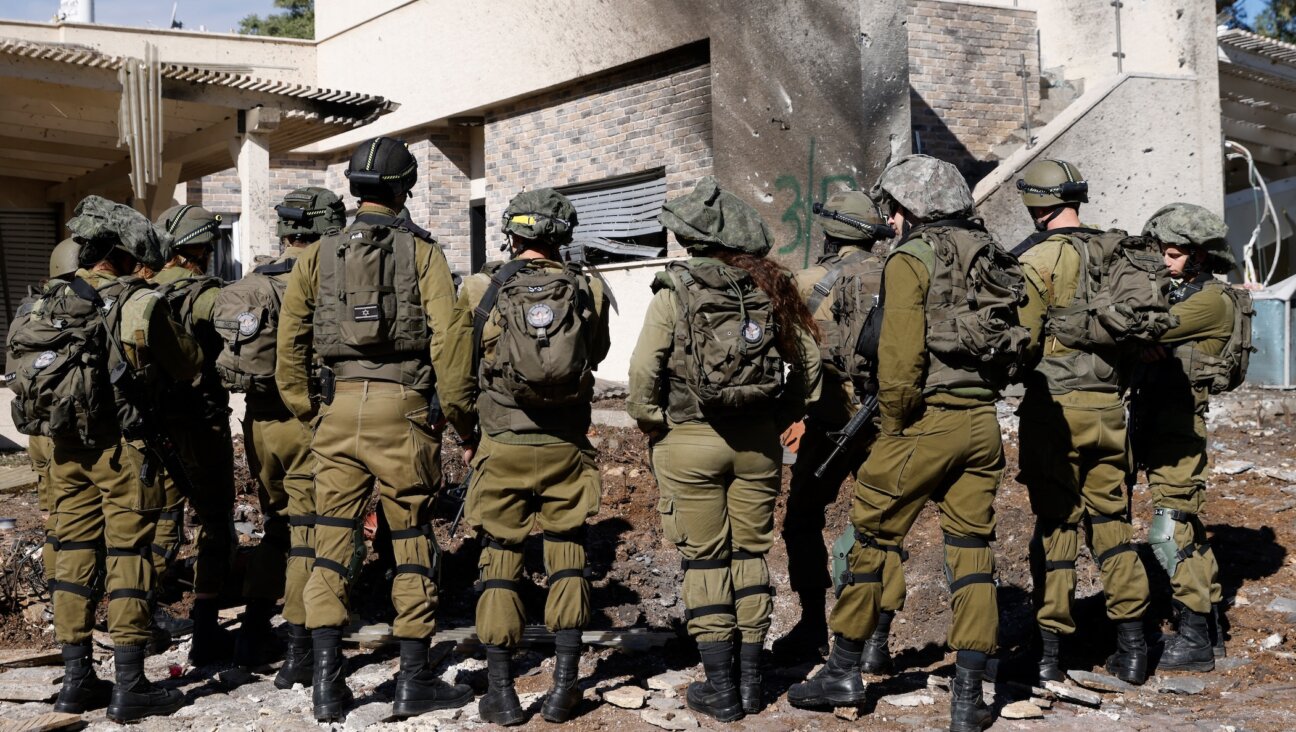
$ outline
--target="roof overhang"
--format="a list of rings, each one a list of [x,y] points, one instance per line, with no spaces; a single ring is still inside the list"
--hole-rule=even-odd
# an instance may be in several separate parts
[[[1296,45],[1274,40],[1240,29],[1222,29],[1218,34],[1219,64],[1222,125],[1225,137],[1246,146],[1258,163],[1278,167],[1296,165]]]
[[[46,186],[49,201],[66,201],[92,192],[124,198],[132,192],[131,174],[141,166],[140,147],[168,175],[152,178],[173,184],[231,168],[240,138],[247,133],[264,134],[271,155],[283,153],[365,125],[399,106],[381,97],[260,78],[231,67],[147,61],[147,79],[131,89],[124,79],[142,67],[138,59],[109,55],[84,46],[0,38],[0,175]]]

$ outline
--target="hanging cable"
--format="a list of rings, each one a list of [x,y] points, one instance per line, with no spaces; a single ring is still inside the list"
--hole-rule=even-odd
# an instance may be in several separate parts
[[[1230,160],[1241,159],[1247,162],[1249,180],[1255,202],[1255,211],[1257,222],[1247,243],[1243,248],[1244,272],[1244,280],[1246,284],[1259,284],[1267,286],[1275,273],[1280,260],[1281,240],[1281,224],[1264,180],[1256,168],[1254,158],[1247,148],[1231,140],[1225,140],[1224,146],[1238,152],[1226,153],[1226,159]],[[1274,228],[1274,249],[1271,262],[1262,282],[1258,277],[1257,260],[1261,269],[1265,266],[1260,255],[1255,249],[1266,220],[1272,221]],[[1258,190],[1264,202],[1254,196]]]

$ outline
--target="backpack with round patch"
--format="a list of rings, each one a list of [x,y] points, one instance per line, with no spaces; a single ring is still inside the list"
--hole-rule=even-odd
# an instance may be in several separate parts
[[[223,287],[216,301],[212,316],[214,326],[222,338],[223,346],[215,364],[223,385],[232,392],[241,392],[251,396],[278,396],[275,375],[277,326],[284,292],[296,258],[286,257],[258,267],[241,279]]]

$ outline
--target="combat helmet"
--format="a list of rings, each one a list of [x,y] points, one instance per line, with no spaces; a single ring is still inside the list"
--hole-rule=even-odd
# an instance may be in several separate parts
[[[569,243],[572,239],[574,229],[578,222],[576,209],[567,197],[551,188],[541,188],[522,192],[512,198],[502,216],[501,229],[505,234],[515,234],[526,239],[559,246]]]
[[[172,207],[163,212],[156,223],[172,237],[171,244],[162,251],[164,259],[169,260],[181,247],[200,246],[206,249],[213,249],[220,238],[221,216],[199,206],[186,204]]]
[[[89,266],[103,259],[115,248],[127,253],[151,269],[159,270],[165,261],[163,251],[171,246],[172,236],[131,207],[113,202],[96,195],[90,195],[77,204],[73,217],[67,225],[77,243],[81,245],[77,260],[81,266]]]
[[[1184,202],[1176,202],[1163,207],[1153,214],[1146,223],[1142,232],[1143,236],[1152,238],[1163,244],[1184,247],[1195,247],[1203,249],[1207,254],[1203,269],[1211,273],[1226,274],[1236,267],[1236,261],[1226,239],[1228,228],[1223,219],[1201,206]]]
[[[883,219],[875,202],[864,191],[846,190],[832,194],[822,205],[816,203],[813,209],[819,216],[819,222],[828,237],[841,240],[870,242],[893,237],[895,233]]]
[[[345,174],[349,181],[350,193],[357,198],[391,202],[408,193],[417,182],[417,162],[403,141],[387,137],[378,137],[361,143],[354,151]]]
[[[773,235],[758,213],[749,205],[733,194],[721,189],[713,176],[706,176],[700,180],[690,192],[665,202],[659,220],[691,252],[696,253],[716,246],[759,256],[766,255],[772,246]]]
[[[915,154],[896,159],[887,166],[870,192],[870,196],[880,204],[889,200],[901,205],[920,223],[952,218],[965,218],[971,216],[975,205],[969,188],[962,174],[952,164],[926,155]]]
[[[1077,168],[1069,162],[1053,159],[1040,159],[1025,168],[1015,184],[1022,197],[1024,205],[1028,207],[1046,208],[1073,203],[1088,203],[1088,183]]]
[[[330,190],[318,187],[303,187],[290,192],[275,209],[278,219],[276,229],[278,237],[320,237],[329,230],[342,228],[346,226],[345,205],[341,199]]]
[[[80,265],[78,260],[81,246],[72,238],[68,238],[59,243],[52,251],[49,262],[49,279],[66,279],[71,277],[76,271]]]

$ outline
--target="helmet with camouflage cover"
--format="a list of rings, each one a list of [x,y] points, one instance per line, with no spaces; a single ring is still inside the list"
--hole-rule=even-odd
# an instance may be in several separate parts
[[[181,248],[196,246],[213,249],[220,238],[221,216],[199,206],[186,204],[172,207],[163,212],[156,224],[173,237],[170,245],[163,250],[164,259],[169,259]]]
[[[975,205],[968,185],[962,174],[952,164],[926,155],[916,154],[896,159],[887,166],[870,192],[870,196],[881,204],[889,199],[903,207],[919,222],[971,216]]]
[[[318,187],[303,187],[290,192],[275,209],[278,219],[276,229],[278,237],[319,237],[331,229],[340,229],[346,226],[345,205],[341,199],[330,190]]]
[[[68,238],[59,243],[52,251],[49,262],[49,276],[50,280],[70,278],[79,267],[79,257],[80,245],[73,238]]]
[[[1184,247],[1199,247],[1207,253],[1204,269],[1214,273],[1227,273],[1236,267],[1236,261],[1226,239],[1228,228],[1223,219],[1201,206],[1184,202],[1176,202],[1163,207],[1153,214],[1145,224],[1142,234],[1163,244]]]
[[[1076,167],[1069,162],[1053,159],[1040,159],[1025,168],[1016,182],[1016,187],[1021,194],[1024,205],[1031,207],[1047,208],[1070,203],[1088,203],[1088,184]]]
[[[387,137],[378,137],[361,143],[354,151],[345,174],[349,180],[350,194],[361,199],[370,199],[382,202],[394,202],[412,189],[417,180],[417,162],[403,141]]]
[[[853,190],[845,190],[830,195],[821,207],[824,211],[837,213],[864,222],[880,226],[885,224],[875,203],[865,192]],[[877,238],[876,233],[870,234],[846,223],[834,219],[821,216],[818,220],[825,234],[836,239],[859,241],[873,241]]]
[[[502,216],[501,229],[505,234],[515,234],[525,239],[560,246],[572,241],[574,227],[578,224],[577,211],[567,197],[551,188],[541,188],[522,192],[512,198]]]
[[[119,249],[152,269],[160,269],[164,261],[163,250],[171,247],[172,236],[131,207],[113,202],[96,195],[89,195],[74,208],[74,216],[67,225],[75,241],[82,245],[77,259],[82,266],[89,266],[105,258],[112,248]]]
[[[761,256],[766,255],[772,246],[773,235],[758,213],[749,205],[733,194],[721,189],[713,176],[706,176],[700,180],[690,192],[666,201],[659,219],[690,252],[697,252],[716,246]]]

